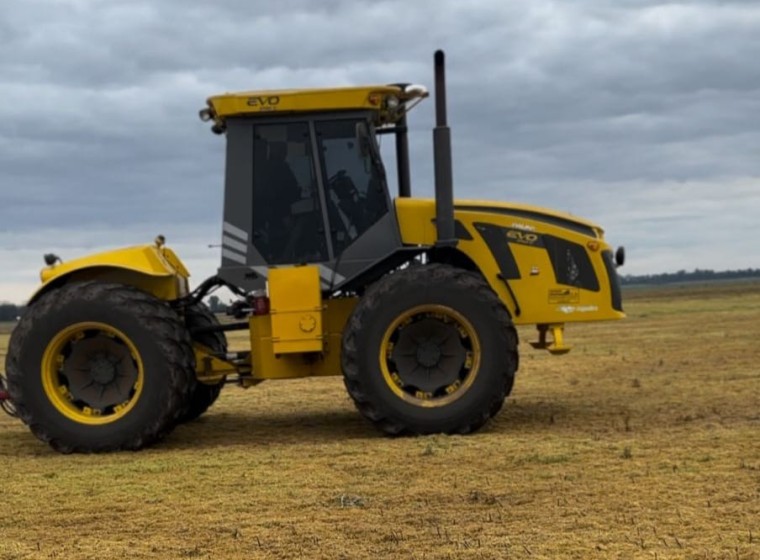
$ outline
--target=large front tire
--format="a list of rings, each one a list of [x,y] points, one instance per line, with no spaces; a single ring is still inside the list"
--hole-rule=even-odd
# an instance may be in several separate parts
[[[433,264],[405,269],[386,276],[368,289],[350,318],[343,337],[342,360],[345,384],[359,411],[380,429],[389,434],[469,433],[478,429],[497,413],[511,390],[518,365],[517,336],[506,308],[480,275],[445,265]]]
[[[44,295],[30,306],[12,333],[6,361],[8,389],[19,416],[37,437],[60,452],[99,452],[123,449],[137,450],[153,443],[169,433],[176,424],[191,387],[194,358],[190,339],[180,317],[164,302],[131,286],[98,282],[85,282],[67,285]]]

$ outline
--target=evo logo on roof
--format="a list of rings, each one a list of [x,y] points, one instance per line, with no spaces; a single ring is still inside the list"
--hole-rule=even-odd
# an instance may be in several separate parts
[[[280,96],[255,96],[247,98],[247,105],[252,107],[256,107],[262,110],[274,110],[280,102]]]

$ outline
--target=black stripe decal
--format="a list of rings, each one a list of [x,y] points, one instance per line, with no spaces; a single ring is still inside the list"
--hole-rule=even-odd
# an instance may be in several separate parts
[[[459,220],[455,220],[455,237],[460,240],[473,240],[472,236],[466,227]]]
[[[520,279],[521,278],[518,266],[510,248],[505,233],[506,229],[499,226],[483,223],[475,223],[474,226],[483,238],[499,267],[502,276],[504,280]]]
[[[518,219],[528,219],[560,227],[595,238],[597,237],[595,230],[588,226],[566,219],[525,210],[507,209],[484,206],[466,205],[457,205],[454,210],[481,212],[485,213],[505,215]]]
[[[461,240],[473,240],[472,236],[464,224],[458,220],[455,220],[455,235],[456,239]],[[436,223],[436,219],[434,218],[430,221],[434,224]]]

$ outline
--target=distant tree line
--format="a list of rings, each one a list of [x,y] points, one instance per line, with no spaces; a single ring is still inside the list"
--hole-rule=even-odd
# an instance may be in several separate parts
[[[221,301],[219,297],[215,295],[211,295],[206,301],[206,303],[209,307],[211,312],[216,313],[223,313],[227,311],[228,304]]]
[[[665,273],[645,275],[625,275],[621,276],[621,281],[622,285],[643,284],[653,285],[658,284],[676,283],[690,281],[706,281],[751,278],[760,278],[760,269],[748,269],[724,271],[717,271],[710,270],[696,269],[691,272],[680,270],[674,273]]]

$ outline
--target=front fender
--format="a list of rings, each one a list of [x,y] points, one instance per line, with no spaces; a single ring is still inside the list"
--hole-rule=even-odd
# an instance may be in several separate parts
[[[30,304],[49,291],[68,282],[94,280],[131,285],[164,300],[173,300],[187,294],[189,273],[181,261],[171,249],[154,245],[143,245],[104,252],[43,268],[40,274],[42,284],[29,300]]]

